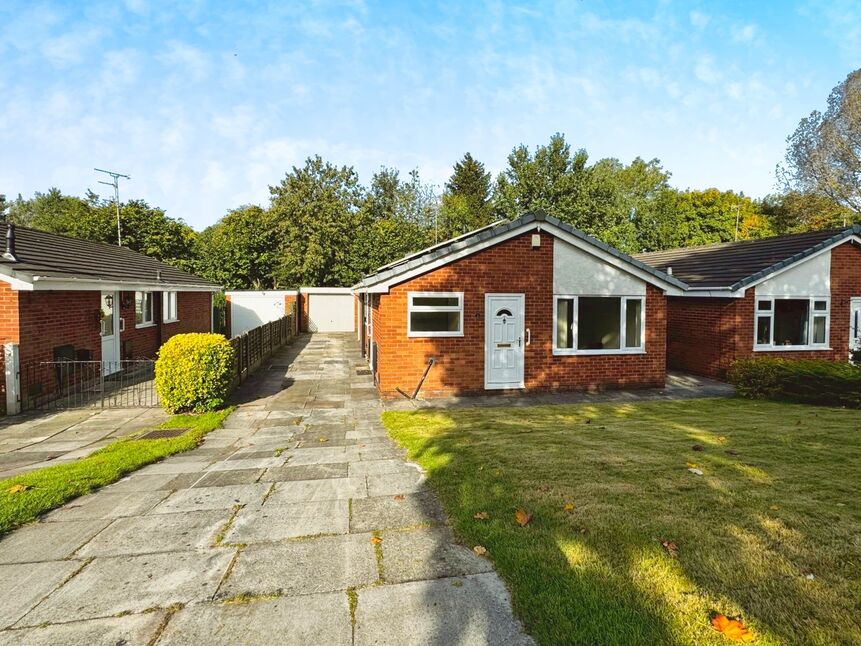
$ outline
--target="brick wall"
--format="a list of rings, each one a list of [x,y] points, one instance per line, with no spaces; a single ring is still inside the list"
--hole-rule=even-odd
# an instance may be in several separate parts
[[[541,247],[531,248],[531,233],[527,233],[393,287],[388,294],[374,296],[373,324],[375,340],[379,346],[377,379],[383,396],[396,396],[396,386],[410,393],[418,382],[430,356],[437,359],[422,389],[423,396],[484,392],[485,293],[523,293],[525,297],[525,327],[531,329],[532,341],[524,352],[526,390],[566,390],[662,386],[665,382],[666,298],[660,290],[648,287],[646,303],[646,353],[638,355],[552,356],[553,299],[553,236],[541,234]],[[411,291],[464,291],[464,336],[452,338],[407,338],[407,293]]]
[[[668,361],[670,367],[720,379],[725,378],[727,370],[734,360],[756,356],[778,357],[794,359],[811,358],[844,361],[848,356],[849,312],[850,298],[861,296],[861,249],[848,242],[833,249],[831,253],[831,279],[830,348],[825,350],[754,352],[754,338],[755,288],[748,289],[742,299],[718,299],[675,297],[669,298]]]
[[[293,334],[298,334],[300,325],[299,316],[299,309],[297,305],[297,295],[285,295],[284,300],[285,300],[284,309],[285,315],[293,314]]]
[[[177,292],[177,303],[178,321],[169,323],[162,322],[162,292],[154,292],[154,325],[137,328],[135,322],[134,292],[124,293],[127,306],[121,308],[121,315],[125,320],[125,332],[121,333],[121,352],[125,352],[126,342],[131,343],[130,356],[125,358],[156,358],[159,346],[176,334],[195,332],[211,332],[211,294],[207,292]]]
[[[101,360],[101,346],[100,327],[98,315],[100,310],[100,293],[92,291],[23,291],[18,293],[20,330],[20,359],[22,366],[34,361],[52,360],[54,347],[65,345],[73,345],[76,349],[86,349],[91,351],[93,360]]]

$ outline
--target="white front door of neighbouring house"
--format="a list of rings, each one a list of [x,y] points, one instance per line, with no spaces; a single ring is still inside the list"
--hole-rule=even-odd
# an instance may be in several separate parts
[[[112,374],[120,370],[120,331],[118,311],[119,307],[119,292],[101,292],[101,354],[103,375]]]
[[[524,306],[525,300],[523,294],[486,294],[485,299],[485,389],[497,389],[524,388],[524,347],[525,343],[524,316]]]
[[[861,297],[853,297],[850,301],[850,323],[849,340],[850,350],[856,350],[861,349]]]

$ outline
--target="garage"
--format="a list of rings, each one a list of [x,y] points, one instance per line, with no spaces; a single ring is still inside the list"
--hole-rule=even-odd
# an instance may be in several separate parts
[[[300,291],[306,304],[307,320],[307,332],[355,332],[355,301],[352,292],[349,288],[302,288]]]
[[[285,302],[288,297],[297,297],[297,291],[233,291],[225,293],[230,303],[231,336],[237,336],[268,322],[278,320],[285,315]]]

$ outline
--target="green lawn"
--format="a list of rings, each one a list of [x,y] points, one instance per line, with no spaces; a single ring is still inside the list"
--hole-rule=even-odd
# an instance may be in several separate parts
[[[148,440],[125,439],[117,441],[85,458],[73,462],[43,468],[0,481],[0,535],[34,519],[74,498],[116,481],[130,472],[170,455],[195,448],[207,432],[219,427],[224,418],[234,409],[228,409],[196,415],[176,415],[163,424],[160,428],[189,428],[186,432],[175,438]]]
[[[740,615],[757,636],[755,644],[861,644],[861,412],[735,399],[686,401],[383,413],[390,434],[429,472],[429,482],[442,499],[456,532],[467,546],[482,545],[511,590],[515,609],[531,634],[542,644],[728,644],[727,638],[710,628],[709,613]],[[513,522],[516,507],[535,514],[525,529]],[[665,552],[661,538],[679,546],[676,558]],[[704,472],[702,477],[687,471],[693,464]],[[489,520],[474,519],[478,512],[489,513]]]

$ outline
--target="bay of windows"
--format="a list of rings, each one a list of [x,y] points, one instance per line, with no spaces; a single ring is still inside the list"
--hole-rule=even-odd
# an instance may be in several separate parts
[[[827,347],[829,331],[829,299],[820,297],[798,298],[782,298],[766,297],[757,299],[755,319],[755,349],[801,349]]]

